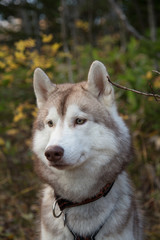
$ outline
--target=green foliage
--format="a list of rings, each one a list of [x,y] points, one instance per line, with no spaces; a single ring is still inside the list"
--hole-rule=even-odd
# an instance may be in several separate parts
[[[143,40],[141,41],[131,38],[126,47],[125,53],[120,46],[120,36],[117,34],[99,39],[97,47],[92,48],[89,44],[78,46],[74,53],[64,53],[62,49],[62,44],[55,42],[52,35],[43,35],[41,40],[43,44],[39,53],[37,50],[33,39],[18,41],[13,48],[3,45],[0,51],[0,114],[1,118],[0,129],[1,134],[0,139],[0,156],[2,164],[0,184],[0,188],[5,191],[5,195],[1,195],[0,199],[4,205],[6,201],[10,203],[10,214],[6,207],[1,207],[5,217],[0,232],[1,239],[27,239],[27,229],[31,227],[35,214],[39,209],[34,206],[35,192],[37,188],[37,181],[32,170],[32,156],[30,148],[32,123],[36,114],[35,98],[32,87],[32,78],[33,72],[36,67],[41,67],[55,83],[61,83],[69,81],[68,74],[69,69],[67,63],[69,58],[71,65],[71,69],[75,82],[86,80],[89,67],[92,61],[96,59],[100,60],[106,65],[112,81],[115,81],[121,85],[143,91],[153,91],[149,87],[150,82],[155,91],[159,91],[160,85],[160,76],[152,71],[155,61],[154,55],[151,50],[151,43]],[[149,239],[159,240],[160,228],[155,228],[158,224],[160,217],[156,212],[160,212],[160,197],[156,177],[160,175],[160,123],[159,119],[160,113],[160,104],[153,98],[147,98],[141,95],[119,89],[115,89],[117,100],[122,117],[127,121],[133,132],[133,140],[137,155],[134,162],[129,167],[129,171],[136,185],[139,190],[139,194],[144,202],[144,208],[148,215],[155,219],[150,225],[146,233]],[[22,230],[18,232],[16,238],[13,237],[16,230],[12,227],[5,228],[5,224],[10,224],[18,226]],[[156,52],[159,47],[155,42],[154,51]],[[18,211],[14,209],[18,202]],[[29,239],[34,239],[32,232]],[[157,65],[159,61],[157,57]]]

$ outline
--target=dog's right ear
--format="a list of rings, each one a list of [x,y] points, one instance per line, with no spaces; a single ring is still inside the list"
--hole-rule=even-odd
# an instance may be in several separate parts
[[[37,103],[38,108],[41,108],[42,106],[48,98],[49,93],[57,86],[51,82],[49,78],[44,72],[42,69],[38,68],[36,68],[34,72],[33,83],[35,95],[36,95]]]
[[[111,106],[113,105],[114,101],[114,91],[107,77],[109,77],[108,73],[104,65],[100,62],[96,60],[91,65],[90,69],[89,69],[87,85],[87,89],[94,97],[98,98],[106,104],[106,105]]]

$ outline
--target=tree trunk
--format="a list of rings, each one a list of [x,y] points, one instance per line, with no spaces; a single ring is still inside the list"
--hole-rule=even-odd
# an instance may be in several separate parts
[[[126,15],[124,13],[120,7],[115,1],[116,0],[108,0],[108,1],[117,15],[120,20],[121,20],[125,27],[127,31],[131,33],[133,35],[138,39],[140,39],[145,38],[140,34],[138,32],[129,22]]]
[[[152,0],[148,0],[148,17],[149,21],[150,33],[150,37],[153,42],[157,41],[156,40],[156,27],[154,13],[153,1]]]
[[[63,48],[64,52],[68,54],[69,55],[70,53],[67,41],[67,32],[66,25],[67,23],[66,14],[67,16],[66,11],[67,11],[66,0],[61,0],[61,35],[63,43]],[[66,59],[67,59],[68,73],[68,81],[72,83],[73,83],[73,76],[72,67],[71,60],[69,56],[67,56]]]
[[[88,32],[90,44],[93,46],[94,45],[93,36],[92,30],[93,26],[93,0],[90,0],[88,4],[89,6],[88,7],[89,11],[88,9],[88,14],[89,28],[89,32]]]
[[[148,16],[150,31],[150,37],[152,42],[154,43],[156,40],[156,26],[155,19],[153,2],[152,0],[148,0]],[[157,71],[159,67],[158,68],[158,63],[156,59],[154,61],[154,67]]]

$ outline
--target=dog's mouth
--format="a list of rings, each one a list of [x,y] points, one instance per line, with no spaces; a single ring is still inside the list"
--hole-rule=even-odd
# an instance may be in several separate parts
[[[49,162],[49,166],[52,167],[56,168],[60,170],[64,170],[65,169],[70,168],[73,166],[71,164],[67,164],[63,162],[62,163],[58,162],[60,163]]]
[[[73,163],[66,163],[62,158],[61,160],[56,162],[48,161],[48,165],[51,167],[52,167],[56,168],[60,170],[71,169],[75,168],[81,165],[84,161],[83,161],[85,157],[85,156],[84,152],[77,161]]]

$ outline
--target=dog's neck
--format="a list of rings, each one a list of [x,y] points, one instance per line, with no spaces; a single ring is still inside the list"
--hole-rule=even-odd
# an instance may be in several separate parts
[[[66,208],[76,207],[79,206],[87,204],[95,201],[102,197],[104,197],[108,194],[112,187],[114,183],[114,180],[112,183],[108,183],[97,193],[92,197],[79,202],[77,199],[77,202],[73,202],[66,199],[62,198],[59,196],[55,194],[56,204],[57,202],[61,211],[62,211]]]
[[[85,205],[96,201],[101,198],[106,196],[110,191],[111,190],[114,183],[114,180],[112,183],[108,183],[97,193],[92,197],[90,198],[88,198],[80,202],[72,202],[66,199],[60,198],[61,197],[55,194],[55,203],[53,207],[53,214],[55,218],[59,218],[65,209],[69,208],[73,208],[79,206]],[[67,226],[69,230],[72,234],[75,240],[79,239],[86,240],[90,240],[95,239],[95,237],[104,225],[105,221],[99,226],[97,228],[93,233],[88,236],[83,237],[73,231],[73,229],[69,227],[67,220],[67,213],[68,212],[64,213],[64,225],[68,225]],[[60,205],[59,206],[60,212],[57,216],[56,211],[56,204]]]
[[[39,160],[39,164],[37,168],[36,167],[37,172],[42,179],[46,181],[46,177],[48,184],[54,189],[54,192],[62,198],[66,199],[73,202],[80,202],[88,198],[91,198],[96,194],[100,192],[102,188],[107,184],[105,183],[110,183],[114,181],[120,173],[123,170],[124,166],[120,166],[119,169],[121,170],[113,172],[112,174],[111,168],[113,168],[115,164],[111,164],[115,161],[113,161],[109,164],[106,164],[106,168],[102,166],[98,173],[93,174],[92,170],[80,167],[78,170],[70,171],[65,171],[61,172],[53,168],[54,169],[48,169],[46,165],[40,161]],[[45,167],[48,174],[47,176],[46,176],[45,171],[40,171],[43,169],[44,170]],[[39,165],[43,165],[40,168]],[[92,164],[93,166],[93,161]]]

